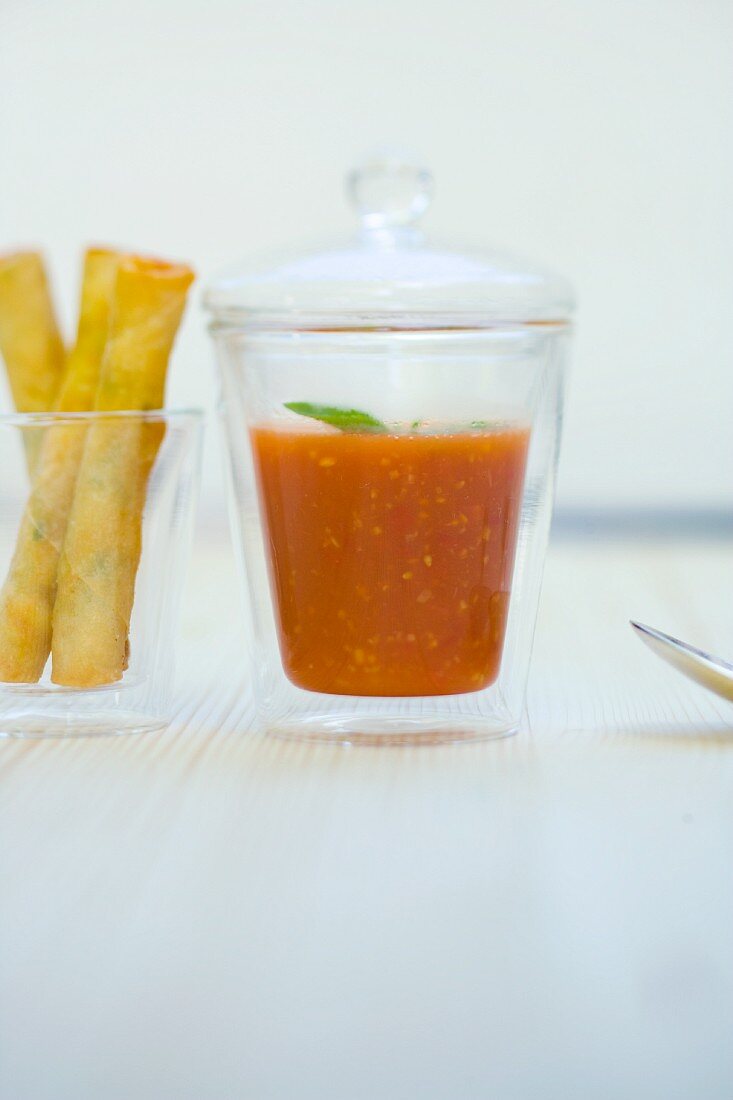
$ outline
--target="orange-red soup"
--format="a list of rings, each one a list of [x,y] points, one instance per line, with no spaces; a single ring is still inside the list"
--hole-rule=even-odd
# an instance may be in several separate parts
[[[288,679],[305,690],[346,695],[383,696],[429,696],[472,692],[489,686],[498,676],[504,639],[528,444],[528,430],[444,431],[427,434],[351,434],[321,429],[286,430],[261,426],[251,431],[282,660]]]

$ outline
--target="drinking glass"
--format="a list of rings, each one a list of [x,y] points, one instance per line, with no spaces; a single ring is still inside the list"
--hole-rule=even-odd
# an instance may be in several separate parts
[[[200,457],[201,413],[186,410],[153,412],[14,414],[0,419],[0,736],[51,737],[142,732],[164,728],[170,718],[177,620],[182,582],[190,547]]]

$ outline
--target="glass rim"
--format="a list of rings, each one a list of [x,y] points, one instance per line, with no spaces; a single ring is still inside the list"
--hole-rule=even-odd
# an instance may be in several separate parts
[[[450,312],[440,311],[425,314],[376,312],[345,313],[337,311],[310,312],[267,310],[251,311],[233,308],[222,308],[215,312],[207,327],[211,333],[234,331],[277,333],[281,332],[364,335],[371,332],[383,332],[413,334],[429,336],[436,334],[474,334],[494,331],[543,329],[562,330],[573,328],[573,317],[549,312],[547,316],[527,317],[497,314],[491,315],[481,311]]]
[[[186,408],[177,409],[137,410],[96,410],[81,412],[67,411],[23,412],[0,413],[0,426],[30,426],[69,422],[73,423],[94,422],[104,420],[141,420],[147,422],[164,422],[168,421],[197,423],[202,421],[205,411],[201,408]]]

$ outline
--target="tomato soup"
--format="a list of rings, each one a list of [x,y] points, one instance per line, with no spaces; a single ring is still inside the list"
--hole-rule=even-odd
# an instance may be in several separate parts
[[[523,428],[374,433],[260,426],[251,431],[282,662],[292,683],[309,691],[362,696],[431,696],[473,692],[489,686],[498,676],[505,633],[529,436]]]

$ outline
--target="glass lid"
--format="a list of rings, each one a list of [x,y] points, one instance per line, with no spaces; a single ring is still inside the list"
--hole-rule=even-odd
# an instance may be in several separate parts
[[[441,247],[428,240],[419,224],[433,197],[432,174],[406,155],[379,153],[366,160],[347,176],[347,190],[360,224],[352,240],[337,246],[254,262],[223,274],[210,285],[203,301],[218,323],[260,328],[318,329],[390,328],[411,329],[485,327],[506,323],[564,323],[573,311],[573,291],[565,279],[513,257],[498,252]]]

